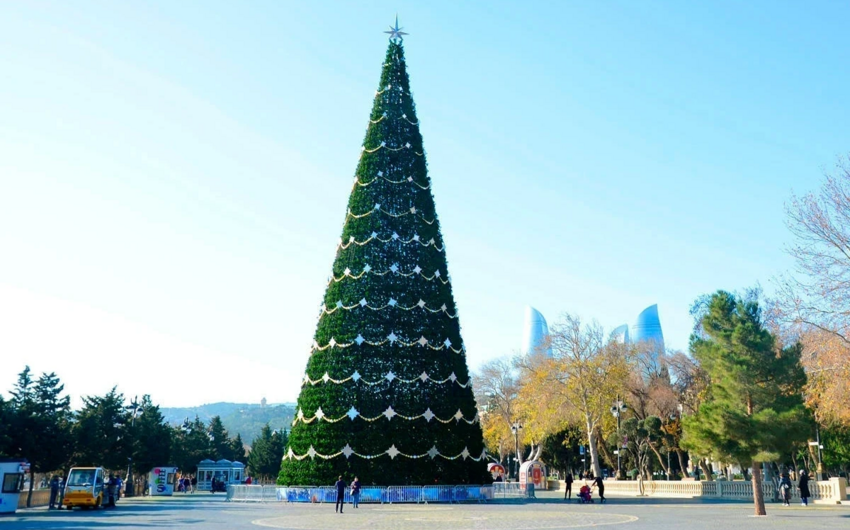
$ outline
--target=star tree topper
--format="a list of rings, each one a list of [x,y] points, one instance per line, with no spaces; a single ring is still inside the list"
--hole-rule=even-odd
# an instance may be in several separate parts
[[[389,31],[383,32],[390,35],[389,40],[395,40],[402,41],[404,36],[409,34],[400,30],[404,29],[398,26],[398,18],[396,14],[395,27],[391,26]]]

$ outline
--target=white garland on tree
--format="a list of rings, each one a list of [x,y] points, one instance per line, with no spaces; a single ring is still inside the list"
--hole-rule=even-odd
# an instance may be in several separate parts
[[[444,279],[438,268],[431,277],[424,273],[422,268],[417,265],[408,273],[401,272],[400,268],[397,263],[392,267],[383,271],[378,271],[374,270],[367,263],[359,274],[354,274],[350,268],[346,268],[341,276],[337,277],[332,274],[327,281],[329,285],[331,282],[338,283],[347,278],[357,280],[363,278],[366,274],[370,274],[378,276],[384,276],[390,273],[405,277],[411,277],[417,274],[427,281],[438,281],[446,286],[450,281],[450,276]]]
[[[399,377],[391,371],[386,374],[378,380],[374,381],[365,381],[356,369],[350,376],[342,379],[333,379],[327,371],[321,378],[313,380],[306,372],[302,381],[302,386],[309,384],[312,386],[323,383],[343,384],[352,381],[356,383],[360,382],[368,386],[375,386],[390,382],[396,381],[406,384],[410,384],[429,381],[435,384],[440,384],[453,383],[462,388],[467,388],[470,384],[470,379],[465,383],[460,382],[453,371],[446,379],[436,379],[432,377],[424,371],[418,376],[412,379],[405,379]]]
[[[454,348],[449,338],[447,338],[437,346],[423,336],[413,341],[403,340],[392,331],[387,337],[379,341],[372,341],[365,339],[360,333],[352,342],[339,342],[333,337],[323,346],[314,340],[311,351],[324,351],[328,349],[337,348],[345,349],[355,345],[360,346],[365,343],[371,346],[382,346],[386,344],[396,345],[403,347],[413,347],[415,346],[426,347],[434,351],[450,350],[458,354],[462,353],[466,347]]]
[[[391,405],[379,415],[372,417],[363,416],[353,405],[347,412],[337,418],[329,418],[319,406],[313,416],[306,416],[300,407],[292,423],[293,426],[300,422],[307,424],[317,421],[326,421],[330,423],[336,423],[348,417],[353,422],[357,417],[371,423],[383,418],[390,420],[397,416],[403,419],[411,421],[423,418],[429,423],[432,419],[444,424],[447,424],[453,421],[458,422],[463,421],[468,424],[472,424],[479,421],[479,416],[477,412],[472,419],[467,419],[459,408],[455,414],[448,418],[442,419],[438,417],[428,408],[421,414],[410,416],[404,415],[396,412]]]
[[[442,304],[440,308],[436,309],[429,308],[426,303],[421,299],[415,304],[409,307],[401,306],[397,300],[390,298],[384,305],[376,306],[370,305],[366,298],[362,298],[356,304],[346,305],[339,299],[334,307],[330,310],[326,304],[322,304],[321,310],[322,314],[332,314],[341,309],[348,311],[360,308],[369,309],[375,311],[379,311],[390,308],[399,309],[405,311],[412,311],[418,309],[424,310],[434,314],[442,312],[451,318],[457,318],[457,313],[452,314],[448,312],[446,304]],[[435,274],[439,274],[438,270]]]
[[[380,203],[376,203],[373,208],[366,212],[361,214],[354,214],[349,207],[347,211],[347,216],[357,219],[364,218],[370,216],[376,212],[379,212],[394,218],[403,217],[409,215],[416,215],[417,218],[429,225],[433,225],[436,219],[429,220],[421,215],[417,215],[417,210],[415,206],[412,206],[409,210],[399,213],[395,213],[382,209]]]
[[[295,454],[290,445],[283,459],[292,459],[300,461],[308,457],[312,459],[319,458],[327,460],[340,456],[344,456],[348,460],[351,456],[355,456],[365,459],[373,459],[386,455],[393,459],[398,456],[414,459],[429,457],[433,459],[440,457],[447,460],[468,459],[475,461],[479,461],[486,460],[486,450],[482,450],[482,453],[477,457],[472,456],[466,446],[461,453],[453,456],[444,455],[434,446],[427,452],[420,454],[407,454],[397,449],[393,443],[387,450],[381,453],[369,455],[359,453],[353,450],[348,443],[347,445],[337,452],[330,454],[322,454],[316,451],[312,444],[306,454],[300,455]]]
[[[387,238],[380,238],[376,232],[372,232],[368,238],[358,242],[354,236],[350,236],[348,242],[344,242],[340,239],[336,248],[348,249],[351,245],[364,246],[375,240],[387,244],[392,243],[409,244],[416,243],[423,247],[433,246],[438,252],[444,252],[445,246],[438,246],[434,237],[427,241],[423,241],[418,234],[415,234],[405,241],[397,232],[393,232],[391,236]]]

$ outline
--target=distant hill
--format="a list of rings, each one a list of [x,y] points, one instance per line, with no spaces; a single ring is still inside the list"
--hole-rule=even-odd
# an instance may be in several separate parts
[[[180,425],[187,417],[191,421],[197,416],[207,424],[216,415],[220,416],[225,427],[232,437],[239,433],[244,442],[249,445],[259,435],[262,428],[268,422],[272,429],[290,428],[294,417],[295,403],[259,405],[261,404],[245,404],[221,402],[194,407],[172,408],[161,408],[165,421],[172,425]]]

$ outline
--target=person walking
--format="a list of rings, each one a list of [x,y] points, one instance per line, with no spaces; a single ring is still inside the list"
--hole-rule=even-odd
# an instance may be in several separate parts
[[[599,495],[600,499],[600,503],[604,503],[606,500],[604,496],[604,492],[605,486],[602,477],[596,476],[592,481],[592,486],[595,486],[598,490]]]
[[[115,499],[117,482],[114,474],[110,474],[109,478],[107,482],[107,500],[108,498],[107,507],[115,507],[116,505]]]
[[[805,469],[800,471],[800,475],[798,485],[802,502],[800,503],[804,506],[808,506],[807,501],[810,496],[809,483],[809,477]]]
[[[788,471],[782,473],[779,483],[779,489],[783,499],[783,506],[790,506],[791,493],[792,485]]]
[[[191,487],[191,493],[194,494],[197,487],[197,483],[198,481],[196,475],[191,475],[190,483]]]
[[[54,509],[59,493],[59,479],[57,475],[53,475],[49,483],[50,490],[49,505],[50,510]]]
[[[339,476],[338,480],[335,484],[336,490],[336,495],[335,512],[343,513],[345,490],[347,486],[342,476]]]
[[[359,504],[361,484],[358,477],[355,477],[351,485],[351,495],[353,508],[359,508]]]
[[[571,489],[573,481],[574,480],[572,475],[569,471],[565,478],[565,493],[564,500],[571,499]]]
[[[58,505],[57,509],[62,510],[63,506],[65,491],[65,480],[63,475],[59,479],[59,492]]]

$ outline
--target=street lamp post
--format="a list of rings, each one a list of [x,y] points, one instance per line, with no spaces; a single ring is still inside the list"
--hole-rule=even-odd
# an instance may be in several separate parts
[[[628,409],[627,405],[621,400],[618,393],[615,404],[611,408],[611,412],[617,419],[617,433],[618,437],[617,460],[617,480],[621,479],[621,444],[619,440],[620,432],[620,419],[622,412]]]
[[[816,439],[818,451],[817,473],[816,480],[824,480],[823,472],[822,457],[822,452],[823,446],[821,443],[819,433],[819,426],[816,422]]]
[[[128,468],[126,477],[125,492],[125,497],[130,497],[134,495],[135,491],[132,474],[132,455],[128,459]],[[136,395],[131,403],[132,407],[132,412],[131,429],[134,429],[136,417],[140,408]]]
[[[518,479],[519,467],[521,461],[518,444],[518,436],[519,432],[522,428],[522,424],[518,422],[514,422],[511,427],[511,430],[515,437],[515,459],[517,466],[516,472],[516,476]]]

